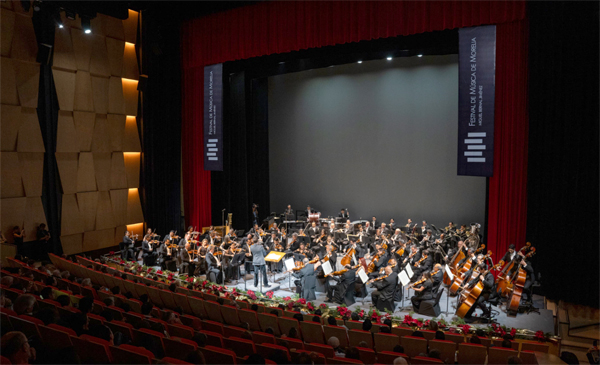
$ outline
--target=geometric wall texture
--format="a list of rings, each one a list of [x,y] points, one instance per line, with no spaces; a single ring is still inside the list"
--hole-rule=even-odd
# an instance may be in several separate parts
[[[2,1],[0,9],[1,35],[0,73],[1,77],[0,104],[0,173],[1,177],[0,192],[0,228],[9,242],[13,242],[12,230],[14,226],[24,227],[26,231],[25,242],[36,241],[37,226],[42,223],[47,223],[42,203],[43,163],[45,149],[36,110],[37,106],[40,74],[40,65],[36,62],[37,45],[31,17],[33,12],[25,13],[19,1]]]
[[[114,245],[121,242],[127,226],[143,227],[144,219],[138,191],[139,183],[141,148],[137,125],[138,90],[139,70],[135,46],[138,27],[138,13],[130,10],[128,19],[123,21],[100,14],[91,22],[92,34],[84,34],[79,17],[74,22],[63,17],[64,29],[56,28],[53,64],[53,74],[59,105],[59,110],[56,157],[62,188],[61,240],[64,253],[69,254],[98,249]]]

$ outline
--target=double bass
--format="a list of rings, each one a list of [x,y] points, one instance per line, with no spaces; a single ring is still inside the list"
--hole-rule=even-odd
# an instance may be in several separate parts
[[[476,303],[484,288],[483,284],[479,278],[481,275],[485,277],[491,269],[496,269],[498,265],[494,266],[494,267],[487,270],[483,274],[478,275],[477,282],[464,289],[464,291],[461,295],[458,302],[458,306],[455,314],[460,318],[464,318],[466,315]],[[475,271],[478,272],[478,270]]]
[[[508,297],[510,294],[513,286],[510,277],[509,273],[510,273],[519,256],[519,253],[526,249],[529,250],[531,249],[531,243],[527,242],[525,246],[524,246],[516,253],[514,257],[510,262],[506,264],[497,277],[496,284],[497,292],[503,297]]]
[[[475,269],[472,274],[471,278],[467,278],[461,279],[459,275],[456,275],[449,289],[449,293],[452,295],[455,295],[465,279],[467,282],[471,279],[474,279],[474,275],[478,272]],[[484,262],[493,254],[491,250],[488,250],[488,251],[486,255],[483,259],[483,263]]]
[[[512,294],[510,298],[509,303],[507,307],[507,311],[512,312],[516,312],[519,307],[523,291],[523,289],[526,279],[526,271],[522,268],[522,264],[525,262],[525,258],[530,257],[535,254],[535,247],[532,247],[529,252],[522,258],[514,275],[512,276],[511,281],[514,281],[513,285]]]
[[[461,249],[457,249],[457,251],[452,258],[448,264],[452,273],[456,276],[456,264],[466,257],[462,247]],[[452,281],[446,272],[444,270],[443,283],[446,285],[451,285]]]

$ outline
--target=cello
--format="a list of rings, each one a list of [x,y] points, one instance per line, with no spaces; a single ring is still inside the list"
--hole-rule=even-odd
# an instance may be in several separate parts
[[[508,297],[512,288],[512,284],[510,280],[510,273],[516,261],[519,256],[519,253],[526,249],[531,249],[531,243],[527,241],[526,245],[521,248],[518,253],[516,253],[513,259],[504,266],[497,278],[496,283],[497,291],[501,297]]]
[[[457,263],[465,257],[465,254],[463,250],[464,245],[463,247],[457,249],[457,251],[454,255],[450,261],[451,262],[447,265],[449,266],[452,273],[456,275],[456,267]],[[444,272],[443,281],[444,285],[451,285],[452,282],[446,272]]]
[[[449,293],[454,296],[458,291],[464,280],[471,281],[469,280],[474,279],[477,272],[474,270],[470,278],[467,278],[461,279],[459,275],[456,275],[454,280],[451,285],[449,289]],[[491,250],[488,250],[487,255],[483,258],[482,262],[485,262],[493,254]]]
[[[459,299],[459,304],[455,313],[459,318],[464,318],[466,315],[476,303],[484,288],[483,284],[479,278],[481,275],[485,277],[491,269],[495,269],[498,265],[494,266],[494,267],[487,270],[483,273],[479,275],[475,284],[471,284],[468,288],[465,288],[465,292],[462,293]]]
[[[534,247],[532,247],[529,252],[522,258],[515,273],[510,280],[514,281],[512,292],[507,309],[507,311],[516,312],[519,307],[527,274],[525,270],[522,268],[522,264],[525,262],[525,258],[531,257],[536,251]]]
[[[351,263],[352,257],[355,255],[356,251],[354,248],[350,248],[342,258],[341,261],[341,265],[344,266]]]

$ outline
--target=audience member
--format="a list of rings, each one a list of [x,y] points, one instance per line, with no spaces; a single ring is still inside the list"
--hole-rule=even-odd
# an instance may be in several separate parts
[[[394,365],[408,365],[408,364],[407,360],[403,357],[398,357],[394,359],[393,364]]]
[[[13,331],[5,334],[0,340],[1,355],[9,359],[12,364],[28,364],[36,359],[36,352],[34,348],[30,346],[26,336],[21,332],[17,331]]]
[[[404,349],[403,346],[399,345],[397,345],[393,348],[393,352],[400,353],[404,353]]]
[[[34,308],[36,304],[36,300],[34,296],[29,294],[22,294],[17,297],[13,305],[13,310],[19,315],[28,315],[33,316]]]
[[[350,347],[346,350],[345,357],[349,359],[353,359],[360,360],[360,355],[359,350],[355,347]]]
[[[372,327],[372,323],[370,319],[366,318],[368,319],[365,319],[362,325],[362,330],[365,331],[370,331]]]

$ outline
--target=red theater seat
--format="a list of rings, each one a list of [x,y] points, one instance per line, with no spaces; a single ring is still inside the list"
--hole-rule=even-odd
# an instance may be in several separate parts
[[[165,356],[167,356],[184,360],[187,355],[198,348],[196,342],[189,340],[176,337],[172,337],[163,339],[165,347]]]
[[[312,351],[322,354],[327,358],[332,358],[335,356],[335,352],[332,346],[328,345],[313,343],[309,344],[305,344],[305,351],[309,352]]]
[[[250,355],[256,353],[255,345],[253,341],[240,338],[236,337],[231,337],[224,340],[226,349],[227,348],[235,349],[235,353],[239,356],[243,356]]]
[[[409,356],[407,354],[394,352],[390,351],[382,351],[377,353],[378,362],[384,364],[392,364],[394,360],[398,357],[402,357],[406,359],[407,361],[409,360]]]
[[[199,349],[203,354],[207,362],[213,364],[232,364],[237,365],[237,358],[235,352],[221,348],[216,347],[212,346],[207,346]]]
[[[291,360],[290,355],[288,348],[287,348],[283,346],[264,343],[265,344],[260,344],[256,345],[256,352],[265,358],[269,358],[272,352],[277,351],[275,350],[280,350],[284,351],[287,355],[288,359],[288,361]]]
[[[152,352],[144,348],[131,345],[124,344],[118,347],[111,346],[111,350],[114,360],[114,364],[152,364],[152,360],[154,356]]]

